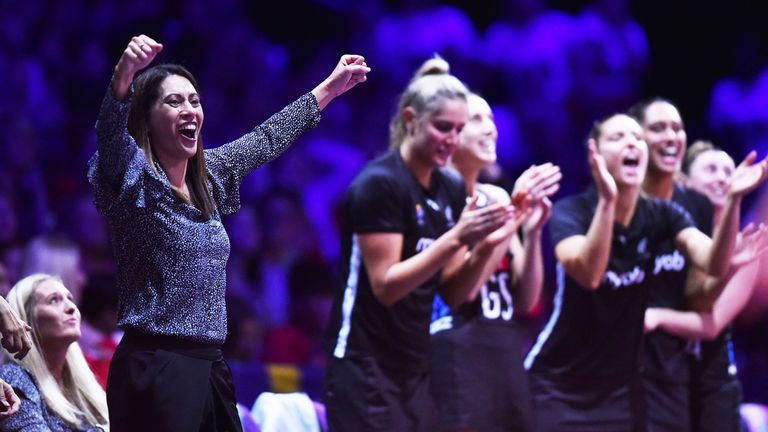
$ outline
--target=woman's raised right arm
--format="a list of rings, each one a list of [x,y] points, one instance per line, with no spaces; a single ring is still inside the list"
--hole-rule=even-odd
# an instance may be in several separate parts
[[[595,290],[599,287],[608,265],[613,229],[617,191],[617,186],[606,166],[604,158],[597,151],[596,144],[592,141],[589,145],[589,161],[591,170],[598,192],[599,199],[590,225],[586,235],[573,235],[562,240],[555,245],[555,257],[563,266],[566,272],[584,288],[590,290]]]
[[[110,86],[103,100],[99,113],[96,130],[98,157],[90,162],[89,175],[92,183],[101,183],[106,182],[117,189],[130,162],[138,149],[127,131],[127,124],[130,107],[129,96],[134,77],[137,72],[148,65],[161,50],[162,46],[147,36],[142,35],[132,38],[116,65]],[[98,181],[93,177],[101,177]]]
[[[135,75],[138,71],[148,66],[163,48],[162,44],[145,35],[140,35],[132,38],[120,58],[115,68],[112,80],[111,87],[116,100],[124,100],[128,94]]]

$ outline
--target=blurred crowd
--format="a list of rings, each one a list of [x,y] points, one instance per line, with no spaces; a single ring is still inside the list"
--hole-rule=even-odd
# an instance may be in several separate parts
[[[86,163],[95,150],[94,121],[114,65],[130,35],[145,32],[166,46],[158,61],[185,64],[200,80],[206,120],[205,145],[212,148],[233,139],[305,91],[325,74],[328,60],[350,51],[363,54],[373,69],[368,84],[328,108],[320,125],[280,158],[248,177],[243,187],[243,209],[224,220],[232,242],[228,271],[228,339],[225,349],[235,371],[265,370],[264,387],[293,390],[323,367],[320,340],[327,321],[339,255],[338,205],[348,183],[369,159],[386,150],[388,124],[399,92],[419,64],[436,52],[451,62],[452,72],[492,103],[500,136],[498,167],[486,173],[487,180],[503,185],[533,163],[550,161],[564,168],[563,195],[580,190],[589,180],[581,144],[594,119],[610,112],[621,111],[649,93],[648,78],[653,59],[647,30],[636,21],[629,1],[594,0],[564,10],[549,6],[545,0],[498,1],[484,8],[424,0],[348,2],[341,0],[289,1],[266,10],[260,3],[240,0],[135,1],[130,2],[77,0],[62,2],[0,2],[0,125],[0,292],[4,295],[14,282],[33,271],[59,274],[78,302],[84,316],[82,346],[97,375],[103,379],[119,332],[115,325],[117,302],[114,280],[115,266],[102,219],[96,212],[86,178]],[[746,34],[734,49],[743,61],[732,63],[732,70],[711,88],[703,132],[739,159],[748,148],[768,153],[768,64],[760,63],[760,36]],[[737,358],[747,401],[768,402],[768,301],[757,299],[736,331]],[[763,190],[748,212],[750,220],[767,220],[768,192]],[[535,333],[548,304],[523,323]],[[261,367],[276,364],[295,365],[296,371]],[[238,392],[247,392],[248,384],[237,382]]]

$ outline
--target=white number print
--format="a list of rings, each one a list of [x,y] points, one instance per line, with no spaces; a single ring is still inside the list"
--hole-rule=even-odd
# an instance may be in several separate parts
[[[489,282],[485,284],[481,287],[481,299],[483,314],[486,319],[493,320],[501,318],[505,321],[510,321],[513,315],[512,297],[507,287],[509,276],[510,275],[506,272],[491,275]],[[492,291],[488,289],[488,283],[492,284],[498,288],[498,291]]]

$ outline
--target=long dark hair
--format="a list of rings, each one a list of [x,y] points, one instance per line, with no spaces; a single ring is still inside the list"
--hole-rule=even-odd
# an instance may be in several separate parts
[[[657,96],[654,96],[637,102],[628,109],[627,114],[635,119],[642,127],[645,122],[646,118],[646,111],[649,106],[657,102],[669,104],[677,109],[677,105],[669,99]]]
[[[609,120],[613,118],[621,115],[625,115],[635,119],[635,120],[639,122],[637,118],[627,113],[615,112],[608,115],[604,116],[600,118],[594,122],[585,141],[585,149],[588,149],[588,144],[590,139],[594,140],[597,146],[601,137],[602,133],[602,126]]]
[[[158,100],[160,84],[169,76],[176,75],[188,79],[197,92],[200,93],[198,83],[192,74],[183,66],[175,64],[159,64],[148,69],[135,79],[133,85],[134,89],[131,107],[128,119],[128,132],[144,152],[148,163],[155,169],[155,156],[149,138],[149,120],[151,106]],[[199,209],[207,219],[215,210],[214,202],[208,184],[208,173],[204,157],[202,139],[199,134],[197,141],[196,153],[191,159],[186,172],[185,181],[189,190],[189,201],[175,186],[171,186],[175,196],[183,201],[189,202]]]

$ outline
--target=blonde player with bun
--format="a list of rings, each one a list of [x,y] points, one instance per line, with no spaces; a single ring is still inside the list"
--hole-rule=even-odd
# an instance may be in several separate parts
[[[436,57],[425,62],[404,91],[390,126],[390,151],[373,160],[359,173],[346,192],[344,205],[342,279],[335,296],[326,343],[330,356],[327,373],[326,405],[330,429],[342,431],[436,431],[434,406],[429,391],[430,318],[433,298],[438,291],[450,306],[461,303],[481,276],[484,264],[494,249],[519,222],[512,205],[497,203],[478,210],[476,199],[467,202],[465,189],[460,177],[444,168],[459,144],[459,136],[467,121],[467,88],[450,73],[447,62]]]

